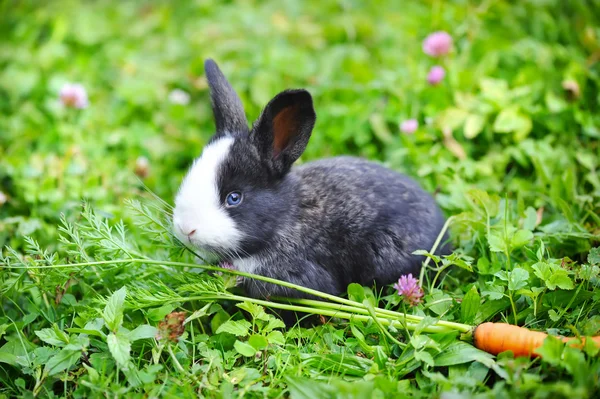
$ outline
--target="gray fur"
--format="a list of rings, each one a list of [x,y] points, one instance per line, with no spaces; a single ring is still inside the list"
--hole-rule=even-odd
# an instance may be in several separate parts
[[[444,218],[434,199],[413,180],[373,162],[351,157],[342,157],[320,160],[290,169],[291,165],[306,147],[316,118],[309,93],[303,90],[282,92],[269,103],[250,132],[241,127],[226,133],[236,139],[218,172],[217,184],[221,202],[232,191],[243,192],[244,199],[240,206],[225,209],[242,231],[245,238],[236,248],[210,248],[221,260],[233,263],[236,268],[334,294],[344,292],[350,283],[385,285],[396,281],[401,275],[419,272],[424,257],[411,254],[417,249],[431,249],[444,223]],[[289,145],[278,156],[271,150],[277,130],[273,120],[282,110],[291,107],[296,111],[280,114],[293,118],[287,126],[297,126]],[[247,278],[244,283],[249,295],[256,297],[283,296],[302,296],[297,291]],[[217,87],[225,87],[218,67],[207,62],[208,82],[218,80]],[[221,121],[221,125],[239,125],[240,116],[234,109],[233,122]],[[221,118],[227,119],[230,107],[218,106]],[[225,92],[211,87],[213,97],[218,97]],[[437,253],[448,253],[450,246],[444,245]],[[223,104],[219,98],[213,98],[213,104]],[[226,89],[225,94],[231,103],[231,93]],[[217,137],[222,134],[217,122]]]
[[[261,260],[255,273],[336,294],[344,292],[348,284],[355,282],[367,285],[375,283],[379,285],[390,284],[404,274],[419,272],[424,257],[411,254],[418,249],[430,250],[444,223],[444,218],[432,197],[421,189],[413,180],[375,163],[351,157],[339,157],[309,163],[294,169],[285,178],[286,190],[291,190],[296,194],[287,211],[289,215],[270,241],[270,245],[253,256]],[[269,295],[299,296],[297,291],[248,279],[245,284],[251,296],[261,297]]]

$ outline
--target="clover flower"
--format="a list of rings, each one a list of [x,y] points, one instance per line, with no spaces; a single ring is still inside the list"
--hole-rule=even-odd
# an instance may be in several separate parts
[[[417,279],[412,276],[411,274],[401,276],[397,283],[393,287],[398,291],[398,295],[402,296],[405,303],[414,306],[420,303],[422,298],[424,294],[422,289],[419,285]]]
[[[185,331],[184,320],[185,322],[185,312],[172,312],[165,316],[164,320],[161,321],[158,326],[158,331],[155,337],[158,340],[168,340],[172,342],[177,342],[182,335]]]
[[[80,109],[87,108],[88,104],[88,98],[87,93],[85,89],[81,84],[71,83],[65,83],[61,88],[59,92],[59,96],[62,103],[65,107]]]
[[[174,89],[169,93],[168,98],[171,103],[179,105],[188,105],[190,101],[190,95],[186,92],[184,90],[178,89]]]
[[[410,134],[414,133],[417,129],[419,125],[417,120],[415,119],[407,119],[409,120],[402,121],[400,125],[400,131],[406,134]]]
[[[439,66],[433,66],[430,70],[427,76],[427,80],[429,84],[433,85],[437,85],[439,83],[444,79],[445,75],[445,71],[443,67]]]
[[[427,36],[423,42],[423,51],[428,55],[435,57],[439,57],[445,55],[449,52],[452,45],[452,37],[446,32],[442,31],[434,32]]]

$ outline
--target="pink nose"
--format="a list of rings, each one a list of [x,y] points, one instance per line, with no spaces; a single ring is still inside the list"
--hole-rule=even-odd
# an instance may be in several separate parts
[[[191,230],[189,233],[185,234],[189,237],[191,237],[196,233],[196,229]]]

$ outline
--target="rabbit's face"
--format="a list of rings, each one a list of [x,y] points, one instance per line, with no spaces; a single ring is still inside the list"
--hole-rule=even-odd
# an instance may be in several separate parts
[[[213,61],[209,60],[205,63],[207,79],[210,89],[212,106],[216,124],[216,134],[193,165],[184,180],[176,197],[173,222],[175,235],[184,243],[200,251],[203,255],[212,254],[221,260],[230,260],[249,256],[269,245],[270,239],[286,222],[294,211],[294,189],[287,175],[293,163],[303,152],[308,142],[316,119],[310,94],[304,90],[291,90],[280,93],[268,104],[250,132],[240,99]]]
[[[179,240],[205,255],[213,255],[220,260],[229,260],[248,256],[263,248],[284,220],[291,199],[284,189],[286,185],[284,177],[273,176],[268,170],[269,166],[262,160],[258,151],[248,136],[232,136],[226,135],[215,139],[205,147],[201,156],[197,159],[184,179],[176,197],[173,221],[175,233]]]

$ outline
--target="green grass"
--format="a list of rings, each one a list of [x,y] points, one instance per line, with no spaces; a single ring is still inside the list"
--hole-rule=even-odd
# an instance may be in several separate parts
[[[6,197],[0,215],[0,397],[290,397],[294,398],[365,397],[591,398],[600,395],[600,360],[597,347],[567,348],[550,338],[542,349],[543,359],[515,359],[510,352],[494,357],[473,348],[466,328],[485,321],[503,321],[554,334],[600,335],[600,9],[592,0],[462,1],[210,1],[149,2],[69,1],[40,2],[0,0],[0,190]],[[244,101],[249,119],[254,119],[269,99],[285,88],[306,87],[314,96],[318,122],[302,162],[340,154],[364,155],[414,177],[435,197],[448,216],[455,253],[447,258],[431,257],[422,278],[424,302],[411,309],[389,288],[374,290],[353,285],[338,310],[316,302],[254,301],[234,286],[236,276],[204,273],[169,235],[168,208],[143,187],[170,203],[185,171],[215,130],[202,65],[207,57],[215,58]],[[435,30],[449,31],[455,41],[452,53],[437,61],[422,52],[422,39]],[[57,92],[65,82],[81,82],[89,93],[90,107],[80,111],[61,107]],[[325,315],[326,324],[288,328],[267,308],[294,309]],[[448,75],[434,88],[425,81],[430,66],[442,64]],[[172,104],[168,98],[172,89],[183,89],[192,97],[187,105]],[[416,117],[421,127],[412,135],[399,132],[400,121]],[[141,182],[135,174],[138,158],[148,159],[150,167]],[[576,82],[576,91],[563,88],[567,81]]]

